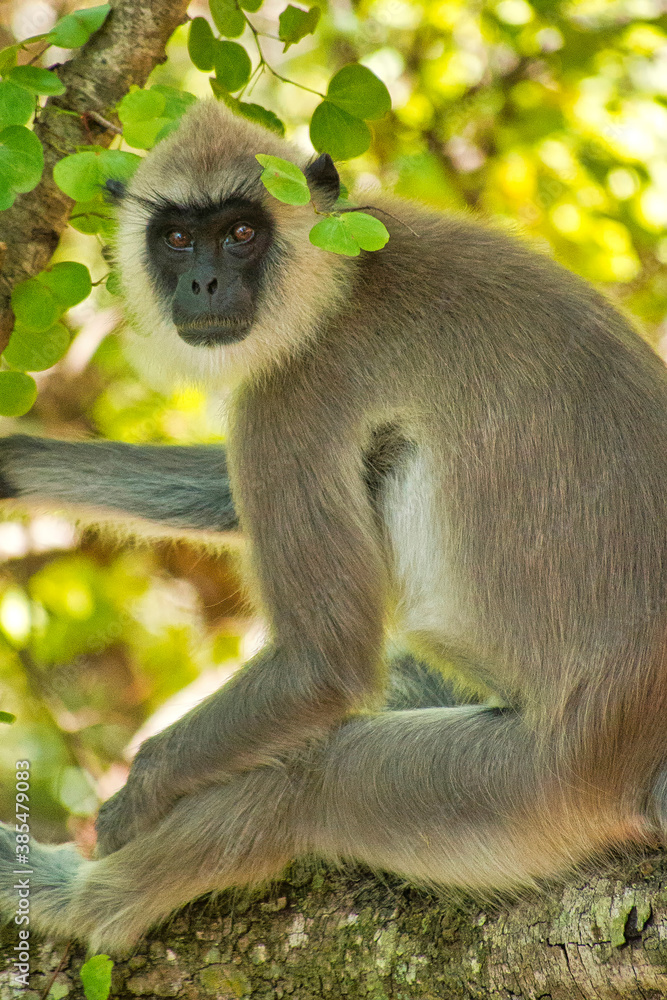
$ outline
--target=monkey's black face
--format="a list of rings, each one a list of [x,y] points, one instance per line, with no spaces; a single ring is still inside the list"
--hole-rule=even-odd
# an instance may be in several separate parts
[[[272,242],[272,221],[262,206],[237,197],[218,205],[192,206],[166,204],[156,210],[147,228],[147,266],[159,293],[169,303],[173,321],[181,338],[192,346],[216,346],[241,340],[248,334],[253,321],[267,254]]]

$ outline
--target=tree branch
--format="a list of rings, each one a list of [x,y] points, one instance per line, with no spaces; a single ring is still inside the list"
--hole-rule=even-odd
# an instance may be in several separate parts
[[[405,888],[396,878],[374,876],[356,869],[344,872],[301,862],[268,892],[250,898],[231,892],[191,905],[114,964],[112,1000],[136,1000],[136,996],[181,998],[185,1000],[274,1000],[321,1000],[344,997],[348,1000],[523,1000],[655,1000],[667,996],[667,860],[663,854],[648,854],[582,873],[576,881],[493,906]],[[60,970],[64,948],[32,940],[31,998],[38,999],[55,979],[58,997],[83,1000],[79,971],[86,953],[75,947]],[[0,994],[10,980],[10,964],[17,931],[11,927],[2,932],[5,971],[0,973]]]
[[[53,182],[52,173],[55,163],[65,155],[74,152],[77,145],[95,143],[107,147],[116,133],[100,122],[100,117],[113,120],[113,108],[134,83],[142,87],[155,64],[165,60],[165,46],[174,29],[185,20],[188,0],[111,0],[112,9],[105,23],[72,60],[55,69],[67,89],[65,95],[49,99],[36,120],[35,132],[44,145],[45,167],[41,182],[33,191],[18,197],[13,207],[0,213],[0,244],[6,244],[0,280],[0,351],[6,347],[14,322],[10,306],[11,289],[17,283],[37,274],[49,262],[67,222],[73,202]],[[60,113],[57,109],[81,115],[93,113],[88,119]]]

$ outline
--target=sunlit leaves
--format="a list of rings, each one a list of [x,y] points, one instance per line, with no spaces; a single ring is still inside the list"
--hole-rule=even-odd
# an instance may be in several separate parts
[[[207,20],[202,17],[196,17],[191,21],[188,39],[188,52],[193,63],[200,71],[209,72],[213,69],[215,59],[216,39]]]
[[[29,411],[35,400],[37,393],[36,383],[32,377],[22,372],[12,371],[0,371],[0,415],[13,417],[22,415]]]
[[[315,31],[321,15],[320,7],[315,6],[305,11],[290,4],[279,16],[279,38],[285,43],[283,51],[287,51],[289,47]]]
[[[0,210],[8,208],[12,205],[17,194],[32,190],[39,183],[44,165],[44,156],[42,146],[36,135],[24,126],[14,125],[0,130]]]
[[[284,136],[285,128],[283,122],[271,111],[257,104],[238,100],[231,95],[226,88],[222,86],[216,78],[211,77],[210,82],[213,93],[229,107],[234,113],[268,129],[281,136]]]
[[[60,262],[33,278],[16,285],[12,292],[11,303],[15,318],[15,325],[3,356],[5,363],[20,371],[8,373],[14,375],[29,371],[42,371],[50,368],[60,360],[69,348],[70,336],[68,329],[57,320],[69,308],[86,298],[92,289],[88,269],[80,262]],[[10,394],[8,403],[0,401],[0,411],[5,415],[17,415],[28,411],[34,400],[32,390],[33,381],[10,379],[9,386]]]
[[[0,129],[12,125],[27,125],[35,109],[35,98],[28,90],[8,80],[0,82]]]
[[[97,195],[103,183],[99,167],[99,154],[91,151],[85,151],[65,157],[55,165],[53,172],[55,182],[64,193],[79,201],[89,201]]]
[[[89,234],[99,233],[106,237],[112,236],[115,224],[113,210],[106,197],[105,186],[107,180],[112,179],[123,182],[129,180],[140,161],[139,156],[124,151],[100,149],[96,151],[84,151],[63,159],[54,167],[54,178],[59,187],[77,202],[72,211],[69,223],[78,231]]]
[[[52,328],[42,333],[37,333],[33,330],[28,330],[17,324],[13,331],[8,345],[4,352],[4,360],[11,366],[22,371],[44,371],[56,364],[64,355],[69,347],[70,341],[70,333],[62,323],[56,323]]]
[[[16,720],[16,716],[12,713],[4,711],[0,711],[0,724],[13,724]]]
[[[385,85],[368,68],[355,64],[342,68],[330,81],[325,100],[315,109],[310,126],[310,138],[318,152],[328,152],[334,159],[341,160],[350,159],[363,153],[370,146],[371,134],[365,121],[382,117],[391,106],[389,94]]]
[[[128,144],[140,149],[149,149],[176,128],[180,118],[190,104],[197,100],[192,94],[164,85],[156,85],[147,90],[133,89],[122,99],[118,106],[118,112],[123,128],[123,137]]]
[[[387,88],[370,69],[358,64],[351,64],[342,68],[332,79],[329,84],[326,97],[327,101],[356,117],[367,120],[379,119],[391,108],[391,101]]]
[[[70,308],[87,298],[91,291],[91,282],[89,270],[83,263],[68,261],[54,264],[50,269],[42,272],[37,276],[37,280],[50,290],[64,309]]]
[[[309,235],[310,241],[319,248],[344,256],[358,256],[361,250],[374,251],[381,249],[389,239],[389,234],[382,222],[367,213],[354,211],[324,215],[312,228]],[[256,158],[264,169],[260,178],[267,190],[280,201],[292,205],[299,206],[309,204],[311,197],[306,176],[295,164],[281,158],[264,154],[257,154]]]
[[[56,184],[70,197],[80,202],[89,202],[100,195],[107,180],[111,178],[122,181],[129,180],[141,159],[135,154],[117,150],[108,150],[100,148],[96,150],[87,150],[65,157],[55,165],[53,173]]]
[[[293,205],[304,205],[308,203],[311,197],[306,178],[303,173],[295,164],[278,157],[263,154],[259,154],[255,157],[264,168],[260,178],[266,189],[280,201]]]
[[[345,226],[340,216],[327,216],[318,222],[311,230],[309,236],[310,241],[316,246],[327,251],[346,256],[358,256],[360,252],[359,244]]]
[[[328,152],[334,160],[346,160],[360,155],[369,148],[371,137],[370,131],[365,122],[347,113],[328,101],[324,101],[314,111],[310,126],[310,138],[317,152]]]
[[[31,278],[14,286],[11,297],[11,305],[17,322],[32,331],[43,332],[49,329],[55,323],[62,311],[59,301],[50,289],[35,278]]]
[[[8,79],[12,82],[37,95],[57,96],[65,93],[66,88],[55,72],[34,66],[25,65],[14,67],[8,75]]]
[[[20,43],[16,43],[1,50],[0,51],[0,75],[6,75],[16,64],[18,54],[24,46]]]
[[[239,36],[243,33],[246,24],[244,15],[235,0],[210,0],[210,11],[217,30],[224,36],[230,38],[235,38]]]
[[[99,954],[88,959],[81,967],[80,974],[86,1000],[107,1000],[111,991],[111,974],[114,963],[106,954]]]
[[[74,48],[82,46],[88,40],[90,36],[102,26],[110,10],[110,5],[106,4],[95,7],[74,11],[59,20],[48,34],[49,41],[53,44],[65,48]]]
[[[381,221],[365,212],[351,212],[338,215],[326,216],[310,230],[309,239],[317,247],[340,255],[351,256],[358,256],[361,250],[376,251],[384,247],[389,238],[389,233]]]
[[[165,97],[158,92],[151,90],[136,90],[127,94],[118,105],[118,113],[123,129],[123,137],[128,144],[136,148],[149,149],[155,144],[158,135],[168,121],[167,117],[162,114],[165,107]]]
[[[242,45],[231,41],[218,41],[214,60],[216,78],[228,91],[233,92],[242,88],[249,80],[252,67],[250,58]]]

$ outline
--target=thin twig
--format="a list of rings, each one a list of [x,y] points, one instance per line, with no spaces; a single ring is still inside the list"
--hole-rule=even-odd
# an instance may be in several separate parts
[[[336,209],[335,214],[342,214],[360,211],[373,211],[388,216],[409,230],[414,235],[419,238],[421,234],[417,232],[408,224],[387,210],[371,205],[367,205],[363,206]]]
[[[55,981],[58,975],[62,970],[68,957],[72,943],[70,940],[66,945],[59,964],[48,981],[41,995],[40,1000],[46,1000]]]
[[[99,124],[118,135],[122,135],[122,129],[111,122],[96,111],[88,111],[84,114],[91,118]]]

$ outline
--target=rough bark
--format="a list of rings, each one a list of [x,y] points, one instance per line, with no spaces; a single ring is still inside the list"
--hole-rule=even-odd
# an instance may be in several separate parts
[[[68,89],[64,95],[49,99],[37,118],[33,129],[44,145],[45,167],[41,183],[31,192],[18,197],[13,207],[0,213],[0,243],[6,244],[0,275],[0,351],[5,347],[13,326],[10,297],[13,285],[38,273],[48,262],[67,223],[72,202],[52,181],[53,166],[63,155],[74,152],[77,146],[93,143],[107,147],[116,133],[84,115],[93,112],[107,119],[114,118],[113,108],[133,84],[142,86],[156,63],[164,61],[166,43],[177,26],[185,20],[188,0],[111,0],[112,9],[104,25],[71,61],[54,69]],[[62,114],[63,109],[77,115]]]
[[[192,905],[142,942],[133,954],[118,958],[113,973],[112,997],[121,1000],[139,997],[172,997],[201,1000],[253,1000],[337,998],[384,1000],[656,1000],[667,997],[667,857],[657,853],[590,870],[564,885],[489,906],[470,899],[446,899],[356,870],[343,872],[299,864],[268,892],[250,897],[230,893]],[[0,972],[0,999],[37,1000],[48,993],[52,1000],[84,998],[78,973],[85,955],[75,946],[62,963],[64,948],[33,941],[31,989],[12,988],[8,963],[16,931],[4,930],[4,971]]]

